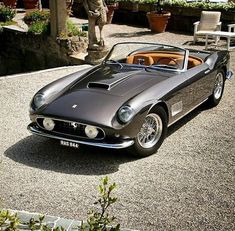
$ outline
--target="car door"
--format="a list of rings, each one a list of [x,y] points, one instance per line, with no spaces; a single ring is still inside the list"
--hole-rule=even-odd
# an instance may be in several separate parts
[[[214,73],[210,70],[208,65],[205,62],[204,64],[194,67],[186,71],[186,75],[188,86],[187,93],[190,100],[189,110],[195,107],[204,101],[212,93],[211,90],[213,86],[214,78]]]

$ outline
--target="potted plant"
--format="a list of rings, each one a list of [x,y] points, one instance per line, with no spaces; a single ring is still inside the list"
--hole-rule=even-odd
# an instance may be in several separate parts
[[[118,0],[106,0],[105,2],[107,6],[108,11],[107,12],[107,24],[111,24],[113,18],[114,12],[117,8],[118,10],[119,3],[118,5]]]
[[[170,12],[166,11],[163,10],[161,6],[161,0],[158,0],[157,3],[158,4],[155,4],[156,9],[155,11],[151,11],[147,13],[147,16],[151,31],[154,32],[160,33],[165,32],[166,27],[168,23],[168,19],[170,18],[171,14]]]
[[[12,8],[16,8],[17,2],[17,0],[3,0],[4,5],[7,6],[11,7]]]

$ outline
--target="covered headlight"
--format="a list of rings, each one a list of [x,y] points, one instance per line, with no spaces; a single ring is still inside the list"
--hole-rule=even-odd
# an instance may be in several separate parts
[[[134,110],[129,106],[123,106],[119,109],[118,113],[118,117],[121,122],[126,123],[130,121],[133,118],[134,114]]]
[[[97,137],[98,133],[98,129],[94,126],[87,125],[85,128],[85,133],[88,137],[92,139]]]
[[[45,118],[43,121],[43,125],[46,130],[51,131],[53,130],[55,126],[55,122],[51,119],[49,118]]]
[[[33,102],[36,108],[38,108],[42,106],[42,105],[46,103],[46,99],[44,94],[40,93],[37,93],[34,97]]]

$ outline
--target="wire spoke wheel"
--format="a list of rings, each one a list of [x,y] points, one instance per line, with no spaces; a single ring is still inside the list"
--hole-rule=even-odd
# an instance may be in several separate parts
[[[214,97],[217,101],[222,95],[224,84],[224,78],[222,73],[220,71],[216,76],[215,84],[214,89],[214,93],[213,91]]]
[[[165,110],[163,107],[156,105],[145,117],[143,120],[142,124],[138,131],[134,140],[134,144],[130,147],[129,151],[130,151],[132,155],[137,156],[145,157],[153,154],[156,153],[159,148],[164,140],[166,136],[168,119],[167,114]]]
[[[146,148],[150,148],[154,146],[159,140],[162,134],[163,129],[163,125],[161,117],[159,115],[151,113],[152,114],[147,115],[143,124],[137,136],[138,143],[139,143],[141,147]]]
[[[213,89],[212,94],[208,99],[208,106],[213,107],[218,105],[222,97],[224,89],[225,81],[225,75],[223,70],[219,70],[216,75]]]

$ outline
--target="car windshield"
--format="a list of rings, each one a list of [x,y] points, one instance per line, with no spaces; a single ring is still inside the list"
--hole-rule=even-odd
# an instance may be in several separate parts
[[[128,42],[126,43],[119,43],[113,46],[110,52],[107,56],[104,62],[107,64],[111,64],[118,65],[121,67],[128,65],[131,65],[137,67],[156,69],[164,69],[176,71],[181,71],[186,69],[187,50],[180,48],[167,45],[158,44],[150,43],[142,43],[134,42],[130,43]]]

